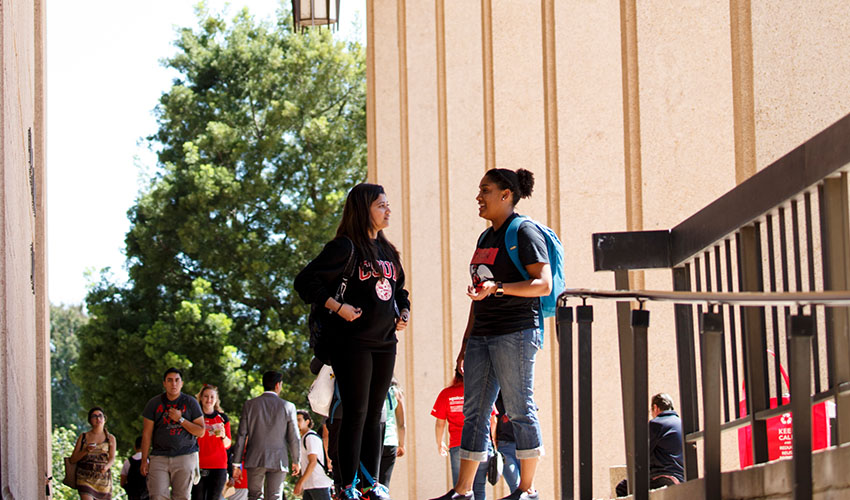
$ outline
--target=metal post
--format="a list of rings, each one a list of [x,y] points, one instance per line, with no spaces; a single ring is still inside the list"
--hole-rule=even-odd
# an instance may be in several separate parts
[[[794,500],[807,500],[812,498],[812,422],[811,399],[811,340],[816,327],[812,316],[796,315],[789,317],[788,326],[788,336],[790,356],[790,365],[793,444],[794,477],[793,490]]]
[[[629,492],[634,492],[634,435],[631,416],[633,412],[632,399],[630,394],[633,386],[633,340],[630,320],[631,306],[628,301],[620,301],[616,303],[621,384],[621,393],[623,413],[623,420],[628,484]],[[615,270],[615,289],[620,290],[626,290],[630,288],[629,281],[629,275],[627,270]]]
[[[679,386],[679,405],[681,412],[683,434],[686,436],[699,430],[699,426],[694,336],[693,305],[676,304],[674,308]],[[691,480],[699,477],[696,444],[685,441],[683,447],[685,480]],[[673,268],[673,289],[677,291],[690,291],[690,281],[689,266]]]
[[[581,305],[576,307],[576,317],[578,324],[578,381],[579,443],[579,496],[580,500],[592,500],[593,455],[592,412],[592,333],[593,311],[592,306]]]
[[[634,500],[649,500],[649,447],[647,418],[648,414],[648,399],[647,332],[649,324],[649,311],[641,310],[632,310],[632,320],[634,364],[633,404],[634,411],[632,417],[634,437],[634,478],[630,478],[630,483],[634,485]]]
[[[751,421],[753,448],[753,463],[764,463],[768,461],[767,430],[766,421],[754,419],[754,415],[758,412],[769,408],[765,332],[765,313],[762,307],[741,307],[742,334],[746,371],[745,375],[746,385],[747,411]],[[741,228],[738,242],[739,260],[740,291],[764,291],[759,229],[757,224]]]
[[[559,342],[560,413],[560,450],[561,472],[561,498],[567,500],[574,500],[574,458],[573,413],[573,376],[572,361],[573,311],[572,307],[560,306],[557,311],[556,322],[556,329]]]
[[[705,500],[721,500],[721,392],[720,381],[722,359],[723,323],[722,314],[713,312],[705,312],[702,317],[702,344],[701,361],[702,383],[704,439],[704,472]]]
[[[825,179],[820,189],[820,209],[823,258],[823,277],[825,290],[847,290],[850,286],[850,257],[847,252],[850,247],[850,212],[848,200],[847,173],[842,173],[840,178]],[[828,307],[826,311],[826,324],[829,389],[850,381],[850,307]],[[838,437],[838,444],[850,443],[850,395],[844,394],[835,396]]]

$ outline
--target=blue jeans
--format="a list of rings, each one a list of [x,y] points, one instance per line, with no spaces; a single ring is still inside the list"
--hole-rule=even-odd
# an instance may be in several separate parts
[[[488,462],[485,461],[480,463],[473,482],[473,491],[475,500],[486,500],[486,489]],[[454,447],[449,449],[453,485],[457,483],[460,466],[460,447]]]
[[[536,353],[541,348],[542,336],[537,328],[532,328],[504,335],[469,337],[464,357],[464,405],[463,412],[465,416],[461,443],[460,458],[482,462],[488,460],[487,447],[489,441],[490,417],[498,393],[501,388],[506,413],[510,415],[517,449],[516,454],[519,459],[534,458],[543,455],[542,436],[537,414],[537,407],[533,399],[534,367]]]
[[[519,487],[520,481],[520,464],[516,455],[516,443],[512,441],[498,442],[498,451],[503,454],[504,460],[503,477],[508,487],[508,491],[513,492]]]

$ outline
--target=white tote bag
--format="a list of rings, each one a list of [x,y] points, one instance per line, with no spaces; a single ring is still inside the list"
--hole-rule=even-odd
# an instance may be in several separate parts
[[[330,365],[324,365],[311,386],[308,394],[308,398],[312,411],[326,418],[329,414],[334,392],[334,375],[333,370]]]

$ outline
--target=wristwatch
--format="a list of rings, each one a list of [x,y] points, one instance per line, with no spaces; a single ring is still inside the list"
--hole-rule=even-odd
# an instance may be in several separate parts
[[[181,416],[179,420],[178,421],[179,424],[182,424],[185,420],[185,418]]]
[[[501,281],[497,281],[496,284],[496,290],[494,294],[495,297],[501,297],[505,294],[504,293],[503,285]]]

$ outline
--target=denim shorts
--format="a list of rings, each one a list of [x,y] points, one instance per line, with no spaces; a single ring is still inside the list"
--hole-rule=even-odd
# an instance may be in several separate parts
[[[501,389],[506,412],[510,416],[516,443],[516,455],[518,459],[534,458],[543,455],[542,436],[537,414],[537,407],[533,399],[534,369],[535,355],[542,345],[542,336],[536,327],[504,335],[480,336],[469,337],[464,357],[464,423],[461,441],[460,458],[480,462],[488,459],[487,447],[489,439],[490,417],[498,394]]]

